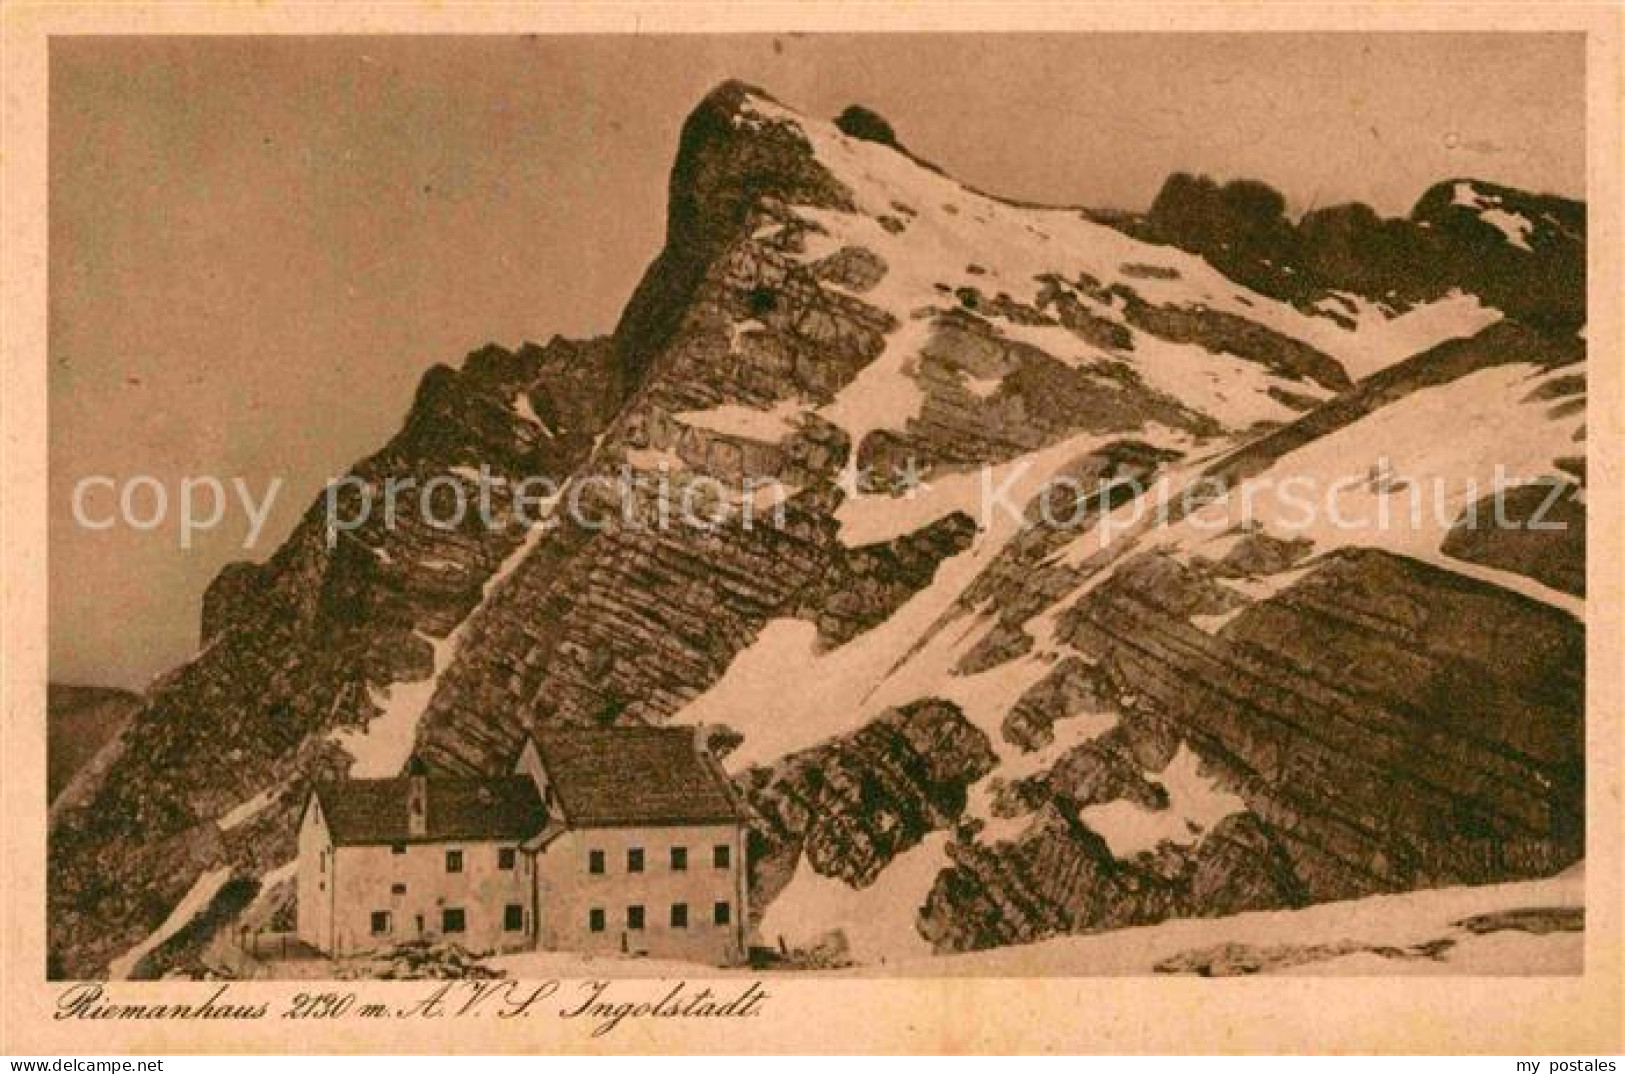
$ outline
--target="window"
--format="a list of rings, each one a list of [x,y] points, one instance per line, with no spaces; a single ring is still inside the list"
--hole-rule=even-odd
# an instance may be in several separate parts
[[[407,891],[407,886],[403,883],[394,883],[391,887],[391,893],[395,895],[404,895]]]
[[[730,903],[723,901],[714,904],[713,917],[714,924],[719,925],[728,925],[731,921],[731,907]]]
[[[504,930],[512,932],[524,930],[524,914],[522,904],[507,904],[504,911]]]
[[[641,873],[644,869],[644,851],[640,848],[633,848],[628,850],[627,855],[627,871],[630,873]]]
[[[446,873],[461,873],[463,870],[463,853],[459,850],[451,850],[446,852]]]
[[[499,856],[498,865],[501,870],[514,870],[516,863],[516,852],[515,848],[507,847],[499,848]]]
[[[589,914],[589,925],[590,931],[597,933],[605,931],[605,912],[603,908],[595,907],[590,909]]]
[[[688,864],[687,847],[675,846],[671,848],[670,863],[672,871],[686,871]]]
[[[674,928],[686,928],[688,924],[688,906],[684,903],[673,903],[670,910],[670,925]]]
[[[406,848],[405,844],[400,843],[396,843],[391,845],[391,853],[394,855],[404,855],[406,852]]]
[[[319,871],[323,874],[327,872],[327,868],[329,853],[327,850],[322,850],[320,857],[320,867]]]
[[[464,933],[466,926],[466,920],[464,908],[444,908],[442,918],[442,931],[449,934],[454,933]]]
[[[640,905],[628,906],[627,913],[627,927],[631,930],[642,930],[644,927],[644,907]]]
[[[605,871],[605,855],[604,850],[589,850],[589,872],[593,874],[603,874]]]
[[[371,915],[371,931],[373,935],[382,935],[390,932],[390,914],[386,911],[373,911]]]
[[[730,867],[731,861],[731,846],[724,844],[714,846],[713,855],[714,868],[719,869],[726,869]]]

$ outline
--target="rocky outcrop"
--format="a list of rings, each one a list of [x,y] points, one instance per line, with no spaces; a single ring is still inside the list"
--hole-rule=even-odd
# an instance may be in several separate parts
[[[1250,606],[1215,637],[1190,627],[1142,581],[1154,557],[1137,570],[1126,566],[1076,607],[1064,627],[1079,649],[1107,663],[1124,694],[1180,729],[1192,746],[1232,777],[1253,812],[1276,823],[1306,888],[1319,899],[1339,894],[1546,873],[1570,863],[1581,851],[1583,783],[1583,631],[1574,619],[1539,602],[1417,562],[1375,551],[1347,550],[1322,557],[1315,570],[1270,600]]]
[[[846,108],[835,120],[836,126],[844,133],[859,139],[895,147],[899,145],[896,134],[889,122],[869,108],[855,104]]]
[[[47,795],[53,804],[72,783],[88,784],[86,769],[116,741],[142,702],[138,695],[122,689],[49,683],[47,690]]]
[[[1171,175],[1145,218],[1127,223],[1125,230],[1199,254],[1231,277],[1260,292],[1308,307],[1336,292],[1347,292],[1397,308],[1433,300],[1455,287],[1480,296],[1486,304],[1553,335],[1566,335],[1585,323],[1585,204],[1557,196],[1532,194],[1469,178],[1436,183],[1419,199],[1408,218],[1386,219],[1359,203],[1313,209],[1295,224],[1286,217],[1284,197],[1265,185],[1245,179],[1221,185],[1205,176]]]
[[[1047,511],[1029,503],[1024,515],[1025,525],[963,593],[947,617],[932,629],[941,629],[951,619],[985,606],[995,610],[996,622],[986,635],[962,657],[955,669],[963,675],[986,670],[1028,651],[1034,642],[1027,626],[1034,617],[1071,593],[1103,566],[1104,555],[1080,557],[1076,562],[1059,553],[1080,539],[1087,540],[1092,527],[1115,507],[1128,502],[1153,485],[1157,474],[1178,454],[1134,439],[1111,442],[1069,463],[1057,473]]]
[[[1285,214],[1285,197],[1262,182],[1242,179],[1221,185],[1205,175],[1175,173],[1166,180],[1141,224],[1146,236],[1199,254],[1228,275],[1255,290],[1278,297],[1302,288],[1291,269],[1297,262],[1298,235]]]
[[[766,97],[761,91],[739,82],[729,82],[712,91],[685,122],[669,183],[667,233],[663,249],[635,291],[614,333],[623,384],[636,384],[652,358],[671,345],[682,321],[688,316],[702,282],[726,247],[736,242],[749,217],[769,201],[850,209],[850,192],[813,158],[804,136],[793,125],[763,121],[747,116],[744,106],[750,95]]]
[[[937,877],[920,915],[920,932],[940,952],[964,951],[1031,941],[1054,935],[1146,924],[1178,916],[1213,916],[1300,904],[1304,896],[1278,844],[1256,817],[1242,815],[1221,821],[1194,848],[1167,845],[1128,861],[1116,859],[1099,836],[1058,807],[1047,805],[1021,839],[989,846],[969,841],[950,842],[947,853],[953,864]]]
[[[1338,362],[1313,347],[1238,315],[1209,309],[1151,305],[1121,287],[1117,292],[1125,297],[1124,314],[1129,323],[1157,337],[1177,343],[1193,343],[1212,353],[1225,353],[1257,363],[1269,370],[1288,379],[1305,381],[1336,393],[1352,387],[1351,380]]]
[[[928,833],[953,826],[965,809],[967,787],[990,772],[996,759],[988,740],[949,702],[929,698],[882,714],[853,733],[788,756],[773,766],[758,766],[739,776],[737,781],[755,816],[750,833],[752,883],[759,911],[789,879],[803,854],[807,865],[821,875],[837,877],[858,888],[870,884],[893,858],[919,843]]]
[[[1476,936],[1510,930],[1535,935],[1584,931],[1584,907],[1526,907],[1477,915],[1452,923],[1449,930],[1434,938],[1401,946],[1350,940],[1310,944],[1262,944],[1226,943],[1181,952],[1156,962],[1154,972],[1215,977],[1276,973],[1354,955],[1372,955],[1394,961],[1448,961],[1464,941]]]
[[[1046,804],[1058,807],[1064,815],[1074,816],[1089,806],[1127,800],[1150,812],[1168,809],[1170,803],[1167,789],[1145,774],[1164,770],[1173,759],[1181,739],[1172,727],[1151,719],[1122,722],[1103,734],[1066,751],[1044,772],[997,786],[993,810],[1001,817],[1016,817],[1040,811]]]
[[[1049,818],[1010,843],[954,847],[955,866],[937,880],[924,928],[939,948],[956,950],[1156,919],[1286,905],[1428,886],[1550,874],[1583,853],[1583,631],[1568,615],[1508,591],[1382,552],[1347,550],[1320,557],[1312,572],[1211,635],[1189,622],[1201,576],[1153,553],[1127,561],[1063,616],[1059,631],[1103,673],[1121,721],[1118,732],[1073,751],[1044,776],[1010,789],[1012,802],[1035,805]],[[1156,809],[1119,737],[1141,727],[1150,735],[1173,735],[1192,750],[1248,807],[1187,846],[1118,861],[1078,815],[1085,807],[1116,796]],[[1164,884],[1169,861],[1195,888]]]
[[[644,378],[577,479],[579,487],[638,466],[642,451],[671,452],[690,478],[778,480],[790,493],[780,509],[751,525],[649,527],[625,524],[619,504],[587,502],[602,527],[562,520],[467,626],[457,658],[442,678],[420,730],[421,753],[430,763],[461,772],[503,764],[529,725],[555,720],[664,720],[711,683],[772,616],[799,615],[815,620],[827,642],[839,644],[872,625],[931,577],[937,561],[963,548],[967,521],[950,519],[884,547],[848,550],[837,540],[835,480],[851,449],[838,429],[810,417],[773,443],[708,430],[695,416],[725,406],[764,409],[788,400],[828,401],[880,352],[895,320],[857,295],[885,274],[885,264],[865,251],[847,248],[808,264],[802,257],[815,226],[793,214],[786,204],[846,208],[849,196],[813,158],[799,129],[750,112],[740,87],[723,87],[690,118],[673,174],[672,219],[666,249],[651,268],[616,333],[621,365]]]
[[[1544,935],[1556,932],[1580,932],[1584,930],[1585,908],[1576,906],[1533,906],[1474,915],[1456,922],[1457,926],[1476,935],[1485,935],[1505,931],[1523,932],[1532,935]]]
[[[1456,944],[1453,938],[1443,937],[1406,947],[1376,945],[1350,940],[1324,944],[1297,945],[1293,944],[1263,945],[1228,943],[1187,951],[1158,961],[1154,972],[1168,974],[1192,974],[1203,977],[1225,977],[1277,973],[1312,964],[1359,954],[1367,954],[1398,961],[1441,961]]]
[[[1586,324],[1586,208],[1584,203],[1557,196],[1534,194],[1475,179],[1456,179],[1434,185],[1424,194],[1413,209],[1409,220],[1434,242],[1422,244],[1422,260],[1432,255],[1428,267],[1440,279],[1482,296],[1487,303],[1524,322],[1555,335],[1570,333]]]

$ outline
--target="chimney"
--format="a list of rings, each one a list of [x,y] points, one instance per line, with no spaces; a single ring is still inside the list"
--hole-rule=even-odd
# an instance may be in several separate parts
[[[408,764],[408,831],[411,836],[421,836],[426,834],[427,826],[428,793],[427,782],[427,766],[415,755]]]

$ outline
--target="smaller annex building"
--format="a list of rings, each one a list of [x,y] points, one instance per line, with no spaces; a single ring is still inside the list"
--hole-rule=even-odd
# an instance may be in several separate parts
[[[402,778],[319,782],[307,797],[298,829],[297,936],[330,956],[350,955],[417,940],[454,942],[480,953],[535,949],[660,957],[726,965],[745,959],[748,912],[745,863],[747,813],[717,761],[698,746],[695,728],[553,727],[527,736],[509,774],[486,778],[434,777],[416,757]]]

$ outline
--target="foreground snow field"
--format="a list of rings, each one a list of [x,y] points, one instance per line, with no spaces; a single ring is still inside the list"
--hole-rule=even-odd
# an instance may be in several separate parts
[[[1529,976],[1583,973],[1585,932],[1561,928],[1541,934],[1513,926],[1478,933],[1457,923],[1473,918],[1522,910],[1552,911],[1582,907],[1585,892],[1583,865],[1554,877],[1530,882],[1430,890],[1215,919],[1178,920],[1098,934],[1062,937],[1029,945],[951,956],[921,956],[862,964],[819,973],[862,976],[1134,976],[1158,972],[1159,964],[1224,945],[1238,945],[1251,950],[1231,952],[1230,964],[1246,966],[1261,955],[1275,956],[1260,971],[1310,975],[1474,975]],[[687,963],[588,957],[566,953],[534,952],[490,958],[490,966],[518,978],[589,976],[598,978],[761,975],[762,970],[743,968],[714,970]]]

